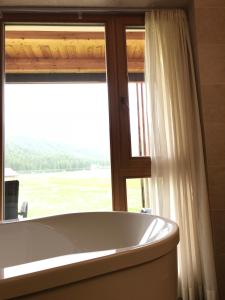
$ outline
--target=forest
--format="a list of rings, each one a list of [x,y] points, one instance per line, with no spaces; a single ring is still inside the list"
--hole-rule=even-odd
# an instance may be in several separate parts
[[[96,153],[91,153],[91,151],[87,149],[78,149],[70,145],[64,145],[51,142],[32,140],[27,140],[22,139],[13,141],[11,140],[5,142],[5,167],[10,168],[20,173],[26,172],[32,172],[63,171],[88,170],[92,168],[106,168],[110,165],[108,157],[101,157]]]

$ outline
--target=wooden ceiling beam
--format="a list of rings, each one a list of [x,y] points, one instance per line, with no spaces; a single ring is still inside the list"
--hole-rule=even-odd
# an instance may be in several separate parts
[[[80,40],[85,39],[83,40],[91,39],[96,40],[100,39],[100,40],[104,39],[106,33],[102,32],[91,32],[73,31],[75,32],[69,31],[6,31],[5,35],[7,40],[8,39],[51,39],[49,40],[58,39],[75,39]],[[137,32],[127,32],[126,36],[128,40],[144,40],[144,32],[140,32],[136,31]]]
[[[37,73],[48,72],[84,72],[105,72],[105,60],[101,58],[90,58],[68,59],[30,58],[21,58],[17,59],[9,58],[6,61],[6,73],[26,73],[33,72]],[[130,59],[128,63],[129,68],[129,72],[143,72],[144,68],[144,59]]]

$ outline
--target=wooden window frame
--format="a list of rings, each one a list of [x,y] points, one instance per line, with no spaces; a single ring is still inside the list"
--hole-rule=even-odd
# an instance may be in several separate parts
[[[8,24],[59,24],[92,23],[105,25],[106,41],[107,82],[108,86],[109,112],[110,140],[111,162],[111,170],[113,210],[122,211],[127,211],[126,179],[131,178],[142,178],[151,176],[151,162],[150,157],[132,157],[131,152],[131,141],[129,115],[128,84],[126,44],[126,38],[125,34],[126,26],[144,26],[144,14],[89,14],[84,12],[82,16],[76,12],[68,13],[63,13],[54,11],[50,12],[41,11],[33,12],[31,12],[2,13],[0,21],[0,47],[1,51],[0,70],[1,74],[0,81],[0,113],[1,117],[0,134],[0,182],[0,220],[3,216],[4,182],[4,98],[5,66],[4,52],[5,46],[4,27]]]

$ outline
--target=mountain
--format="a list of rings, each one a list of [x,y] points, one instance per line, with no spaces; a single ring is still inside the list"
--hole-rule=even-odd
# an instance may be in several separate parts
[[[90,169],[94,165],[97,167],[104,167],[109,165],[109,159],[107,159],[106,153],[101,154],[100,151],[93,151],[93,149],[82,149],[73,145],[59,143],[57,142],[24,137],[18,137],[13,139],[7,139],[5,145],[5,167],[11,168],[16,171],[40,171],[71,170]]]

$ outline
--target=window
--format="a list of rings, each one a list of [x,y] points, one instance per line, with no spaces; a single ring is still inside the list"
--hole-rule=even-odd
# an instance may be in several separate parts
[[[62,213],[97,210],[112,210],[110,162],[108,102],[106,76],[99,79],[97,75],[105,75],[105,31],[104,26],[97,25],[87,26],[30,26],[6,25],[5,30],[6,42],[5,46],[7,79],[5,89],[5,181],[18,182],[19,186],[19,194],[14,196],[18,198],[18,209],[25,205],[28,211],[28,217],[40,217]],[[52,74],[58,75],[58,82],[52,81]],[[5,194],[5,202],[13,200]],[[83,74],[83,79],[75,76]],[[69,75],[73,76],[68,83]],[[16,65],[12,62],[16,61]]]
[[[5,127],[2,150],[5,154],[3,167],[5,172],[3,182],[10,181],[19,182],[17,208],[21,215],[26,214],[28,203],[28,217],[36,217],[68,212],[98,210],[128,210],[127,201],[139,193],[139,184],[133,184],[131,189],[127,183],[134,180],[130,178],[150,178],[150,159],[147,152],[148,146],[146,127],[148,122],[144,98],[139,96],[143,94],[143,53],[137,55],[134,51],[127,51],[127,44],[132,49],[139,47],[139,52],[143,50],[144,41],[143,16],[86,16],[81,19],[72,14],[62,15],[59,22],[57,15],[6,15],[1,22],[2,29],[5,33],[5,40],[2,40],[5,51],[4,69],[6,74],[4,103]],[[137,210],[144,205],[143,190],[146,185],[141,184],[141,204],[133,205],[132,210]],[[7,205],[8,191],[4,183],[4,209]],[[133,99],[135,89],[137,97]],[[136,141],[132,136],[135,131]],[[145,179],[137,179],[138,183]]]
[[[128,83],[129,111],[130,124],[131,146],[131,153],[132,157],[141,156],[149,156],[149,131],[148,133],[149,124],[146,99],[145,95],[144,76],[143,69],[144,71],[144,47],[145,31],[143,27],[133,26],[127,26],[126,29],[126,43],[127,61]]]
[[[149,182],[150,178],[134,178],[132,179],[128,179],[126,180],[127,194],[127,203],[128,211],[133,212],[140,212],[143,208],[147,208],[147,206],[150,206],[150,201]]]

